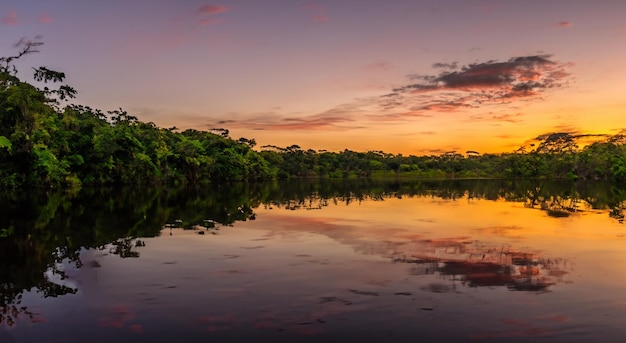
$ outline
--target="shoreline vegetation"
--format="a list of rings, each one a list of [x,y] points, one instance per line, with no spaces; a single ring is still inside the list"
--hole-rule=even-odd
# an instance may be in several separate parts
[[[538,144],[520,148],[510,153],[484,154],[474,151],[462,153],[453,151],[438,155],[420,156],[385,153],[381,151],[358,152],[347,150],[337,152],[306,150],[295,144],[287,147],[268,146],[257,148],[255,139],[231,138],[227,129],[217,128],[205,131],[191,129],[161,128],[151,122],[143,122],[121,109],[105,112],[85,106],[67,103],[77,95],[73,88],[64,84],[65,74],[44,67],[34,68],[33,83],[20,80],[15,62],[27,55],[37,52],[43,42],[23,39],[16,45],[18,52],[14,56],[0,57],[0,188],[15,188],[28,186],[49,187],[79,187],[83,185],[144,184],[190,184],[220,181],[256,181],[297,178],[335,178],[340,179],[373,178],[468,179],[474,178],[604,180],[626,185],[626,130],[614,135],[601,136],[593,143],[579,149],[578,140],[589,136],[566,132],[557,132],[537,137]]]

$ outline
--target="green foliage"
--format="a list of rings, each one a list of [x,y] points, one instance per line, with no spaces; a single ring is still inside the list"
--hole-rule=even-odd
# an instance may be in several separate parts
[[[452,178],[504,178],[517,179],[564,178],[572,180],[610,180],[626,184],[626,137],[621,133],[579,149],[574,134],[559,132],[540,136],[537,148],[529,152],[520,148],[516,153],[484,154],[470,150],[466,156],[453,152],[427,156],[408,156],[390,154],[379,151],[358,152],[347,150],[336,152],[305,150],[296,144],[285,147],[265,146],[257,152],[255,139],[231,139],[227,129],[217,128],[206,131],[166,129],[157,127],[154,123],[145,123],[121,109],[106,112],[79,105],[59,105],[75,96],[75,89],[63,84],[66,74],[43,67],[34,68],[34,80],[46,87],[39,88],[20,79],[15,61],[37,51],[42,42],[23,40],[17,45],[19,50],[14,56],[0,57],[0,175],[0,187],[41,186],[78,186],[88,184],[115,184],[200,183],[218,181],[249,181],[296,178],[327,178],[340,179],[373,177]],[[56,88],[47,88],[53,84],[61,84]]]
[[[7,138],[3,136],[0,136],[0,149],[3,149],[10,153],[12,150],[12,146],[11,141]]]

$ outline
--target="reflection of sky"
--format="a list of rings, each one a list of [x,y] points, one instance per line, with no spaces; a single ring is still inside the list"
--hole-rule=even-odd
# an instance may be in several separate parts
[[[597,249],[604,245],[607,239],[616,238],[619,232],[606,231],[592,229],[596,227],[623,227],[603,211],[595,211],[585,208],[568,218],[549,218],[544,210],[526,208],[520,203],[462,198],[454,201],[426,197],[406,198],[401,199],[388,198],[383,201],[375,201],[354,202],[349,205],[341,204],[325,207],[321,210],[299,211],[289,211],[276,208],[268,210],[261,208],[255,210],[257,217],[263,217],[268,215],[284,217],[285,222],[307,218],[312,222],[320,221],[324,224],[344,226],[345,231],[356,231],[360,234],[388,240],[407,240],[412,239],[462,237],[520,245],[531,243],[535,250],[544,252],[553,251],[557,255],[576,249]],[[323,233],[323,226],[324,225],[294,225],[289,228]],[[554,243],[562,238],[558,245]]]
[[[60,340],[70,342],[81,334],[100,335],[108,339],[164,339],[181,329],[199,342],[210,333],[214,337],[252,334],[270,339],[283,339],[304,335],[320,335],[332,341],[339,334],[360,334],[389,339],[385,334],[392,330],[398,337],[507,338],[529,335],[574,338],[580,332],[597,335],[600,324],[609,329],[601,333],[609,340],[623,333],[623,326],[616,324],[626,302],[622,291],[624,264],[623,240],[616,237],[625,229],[602,213],[575,214],[567,218],[551,218],[542,211],[511,203],[461,199],[454,202],[425,197],[333,205],[317,210],[256,209],[256,220],[236,223],[233,227],[222,227],[217,235],[198,235],[195,231],[165,230],[162,237],[144,239],[146,246],[134,247],[141,257],[122,259],[106,250],[82,252],[81,258],[86,266],[79,270],[67,269],[71,282],[79,288],[78,294],[40,301],[28,294],[22,304],[40,313],[46,321],[17,327],[9,333],[35,341],[47,335],[57,334]],[[459,275],[416,272],[419,265],[407,262],[391,263],[390,257],[400,249],[410,255],[428,253],[433,246],[446,241],[480,242],[486,246],[510,246],[512,250],[529,252],[546,259],[567,260],[566,275],[544,293],[506,291],[506,287],[473,287]],[[602,318],[588,314],[599,309],[613,318]],[[72,325],[75,329],[66,331],[66,325]]]

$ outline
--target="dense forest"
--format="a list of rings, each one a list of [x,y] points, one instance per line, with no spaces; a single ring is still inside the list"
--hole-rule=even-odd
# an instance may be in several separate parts
[[[73,88],[64,84],[65,74],[43,67],[34,68],[33,82],[22,80],[16,62],[39,50],[41,41],[22,40],[16,46],[18,50],[14,56],[0,57],[0,187],[44,186],[48,187],[117,184],[193,183],[220,181],[235,181],[302,178],[414,177],[419,178],[556,178],[610,180],[626,184],[626,134],[607,136],[579,149],[576,134],[564,132],[548,134],[538,137],[539,143],[510,153],[486,154],[470,151],[463,154],[456,152],[427,156],[406,156],[378,151],[358,152],[347,150],[337,152],[305,150],[296,145],[286,147],[268,146],[257,148],[255,139],[231,138],[227,129],[220,128],[204,131],[190,129],[182,131],[175,128],[161,128],[151,122],[145,123],[121,109],[105,112],[85,106],[69,103],[77,94]]]

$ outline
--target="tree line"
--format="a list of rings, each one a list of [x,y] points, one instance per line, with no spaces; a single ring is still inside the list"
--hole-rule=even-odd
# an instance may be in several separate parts
[[[27,82],[19,77],[16,62],[27,55],[37,52],[42,43],[36,40],[22,40],[17,45],[18,51],[14,56],[0,57],[0,187],[45,186],[50,187],[65,186],[123,184],[194,183],[217,181],[240,181],[300,178],[414,177],[421,178],[539,178],[600,179],[626,183],[626,140],[623,134],[612,135],[579,149],[576,143],[577,136],[569,133],[555,133],[539,137],[540,143],[529,151],[522,149],[509,153],[482,155],[472,150],[463,154],[452,152],[428,156],[406,156],[379,151],[357,152],[349,150],[338,152],[303,150],[297,144],[286,147],[264,146],[257,151],[255,139],[231,138],[227,129],[219,128],[204,131],[191,129],[182,131],[175,128],[161,128],[151,122],[143,122],[121,109],[105,112],[85,106],[68,103],[76,96],[76,90],[64,84],[65,74],[44,67],[34,68],[33,81]]]

